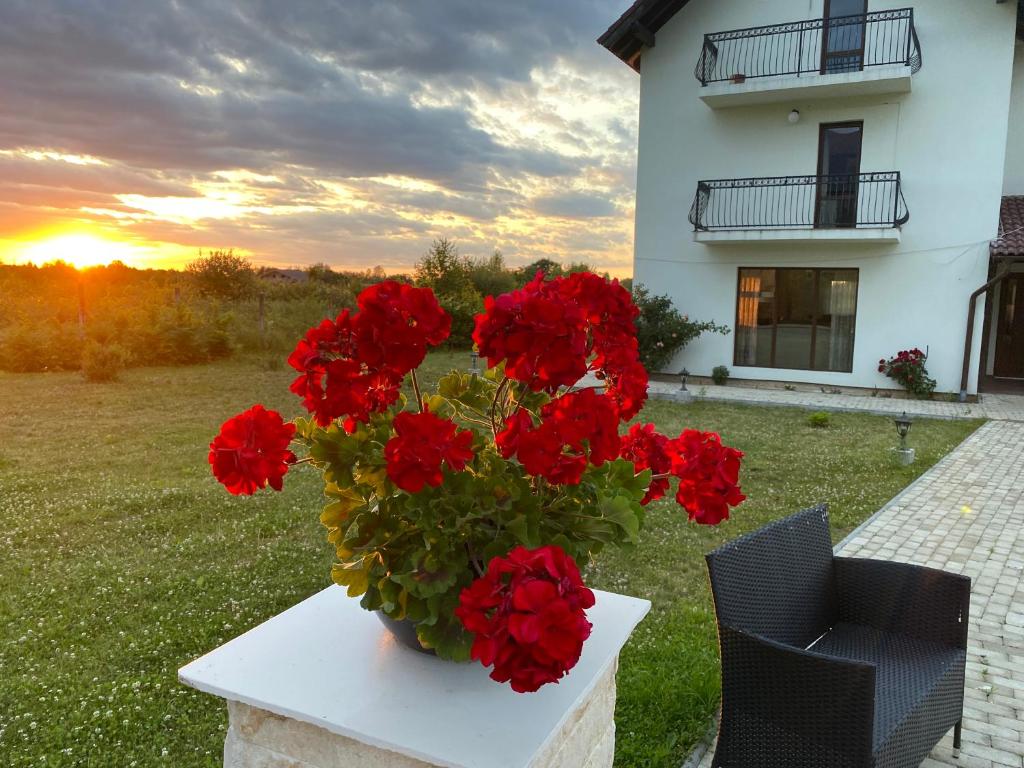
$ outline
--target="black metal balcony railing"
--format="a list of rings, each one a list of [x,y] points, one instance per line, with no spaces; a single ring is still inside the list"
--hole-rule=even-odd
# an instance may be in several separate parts
[[[877,172],[852,175],[792,176],[699,181],[688,219],[698,231],[800,229],[829,228],[893,228],[902,226],[910,217],[902,192],[900,172]]]
[[[913,8],[903,9],[797,22],[706,34],[702,52],[695,68],[695,76],[702,84],[774,76],[859,71],[868,67],[899,64],[908,65],[915,74],[922,66],[921,50],[914,23]]]

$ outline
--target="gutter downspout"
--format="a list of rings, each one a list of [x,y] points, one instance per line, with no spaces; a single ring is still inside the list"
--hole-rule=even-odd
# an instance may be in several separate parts
[[[964,351],[961,384],[959,398],[960,402],[966,402],[968,384],[971,352],[974,328],[974,322],[976,311],[976,303],[979,296],[986,292],[996,284],[1004,279],[1010,272],[1008,264],[986,283],[972,293],[970,297]]]

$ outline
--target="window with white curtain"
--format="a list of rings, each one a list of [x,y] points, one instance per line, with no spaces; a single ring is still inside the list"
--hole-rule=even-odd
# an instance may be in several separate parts
[[[790,268],[740,268],[738,279],[737,312],[734,365],[745,366],[847,372],[852,371],[858,279],[858,269]]]

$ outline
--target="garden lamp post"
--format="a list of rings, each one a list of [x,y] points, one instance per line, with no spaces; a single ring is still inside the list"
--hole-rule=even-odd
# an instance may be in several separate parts
[[[479,355],[476,349],[472,349],[471,352],[471,362],[470,373],[473,375],[477,375],[480,373],[479,364]]]
[[[688,391],[686,386],[687,380],[689,373],[688,369],[684,367],[679,374],[681,384],[680,391],[684,392]]]
[[[900,440],[900,445],[897,451],[897,455],[901,464],[906,465],[913,463],[915,456],[915,449],[907,447],[907,437],[912,425],[912,420],[904,411],[900,416],[894,419],[896,430]]]

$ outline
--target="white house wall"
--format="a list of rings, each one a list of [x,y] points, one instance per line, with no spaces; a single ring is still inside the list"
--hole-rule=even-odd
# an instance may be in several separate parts
[[[1015,50],[1011,99],[1003,193],[1007,195],[1024,195],[1024,43],[1018,41]]]
[[[828,267],[860,269],[853,373],[841,373],[733,366],[733,336],[706,335],[689,346],[669,367],[707,375],[715,365],[726,364],[736,377],[870,387],[892,385],[877,372],[877,361],[907,347],[930,348],[929,370],[944,391],[958,391],[969,294],[988,279],[988,240],[996,235],[1006,150],[1016,7],[987,0],[928,0],[914,8],[924,68],[913,77],[913,93],[713,110],[699,100],[700,85],[692,73],[706,33],[822,16],[822,3],[803,0],[693,0],[657,33],[656,47],[643,52],[634,280],[668,296],[689,316],[735,326],[738,267]],[[698,180],[816,173],[819,123],[864,120],[861,172],[900,171],[910,217],[899,244],[768,244],[710,245],[696,243],[686,217]],[[979,307],[969,390],[975,392],[983,312]],[[869,3],[869,11],[905,8],[906,2]],[[795,107],[802,115],[793,125],[786,118]]]

